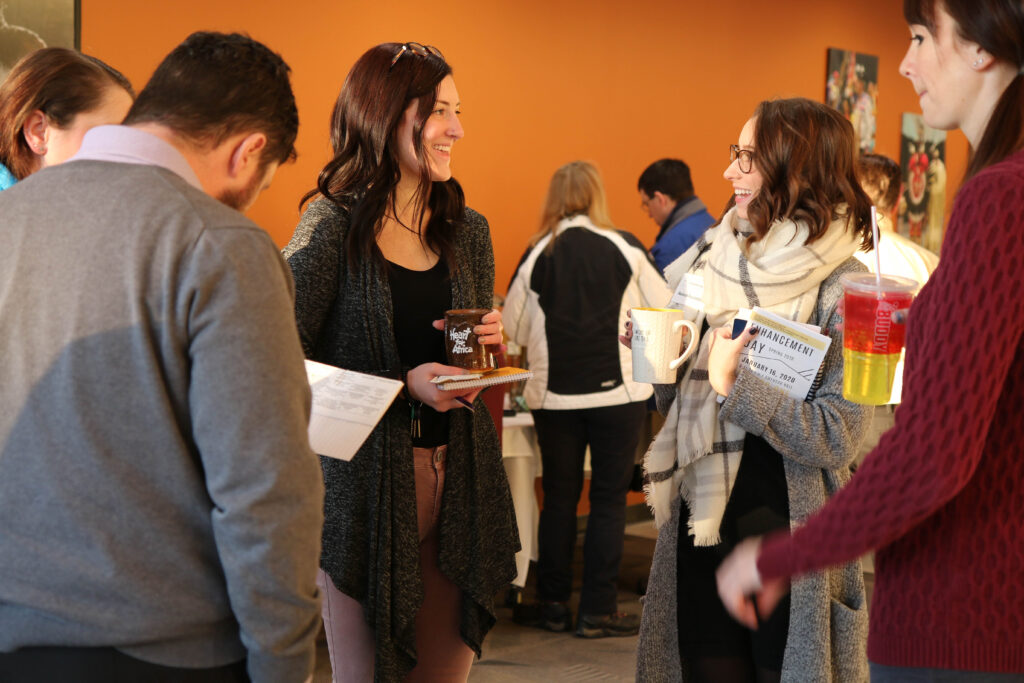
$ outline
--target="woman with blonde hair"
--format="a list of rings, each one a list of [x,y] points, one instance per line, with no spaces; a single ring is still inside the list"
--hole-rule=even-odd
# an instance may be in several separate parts
[[[507,334],[528,349],[529,367],[535,373],[523,392],[534,418],[542,457],[544,503],[539,525],[538,614],[534,624],[555,632],[572,630],[573,620],[568,606],[572,583],[571,564],[576,535],[576,506],[582,491],[584,455],[589,445],[591,455],[590,510],[584,544],[584,573],[575,634],[582,637],[634,635],[638,630],[638,617],[617,612],[616,582],[622,555],[626,498],[650,386],[632,381],[631,353],[618,345],[617,334],[632,307],[666,305],[672,294],[642,244],[631,234],[616,229],[610,220],[604,189],[596,166],[577,160],[558,169],[551,180],[539,232],[534,235],[509,288],[504,313]]]

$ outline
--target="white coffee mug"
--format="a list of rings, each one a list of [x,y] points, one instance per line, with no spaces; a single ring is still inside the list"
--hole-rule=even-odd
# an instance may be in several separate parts
[[[655,384],[674,384],[676,380],[676,371],[697,347],[698,332],[695,323],[685,319],[683,310],[656,308],[633,308],[631,312],[632,326],[632,343],[633,381]],[[677,356],[682,345],[682,330],[685,326],[690,332],[687,348]]]

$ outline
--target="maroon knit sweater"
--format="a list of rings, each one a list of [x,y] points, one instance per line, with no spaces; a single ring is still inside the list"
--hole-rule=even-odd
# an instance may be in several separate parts
[[[895,427],[885,434],[848,485],[796,532],[766,539],[757,565],[764,578],[787,577],[850,560],[877,548],[875,585],[870,617],[869,659],[881,665],[1024,673],[1024,275],[1024,152],[1020,152],[967,181],[955,201],[940,264],[913,304],[908,324],[903,402],[895,413]]]

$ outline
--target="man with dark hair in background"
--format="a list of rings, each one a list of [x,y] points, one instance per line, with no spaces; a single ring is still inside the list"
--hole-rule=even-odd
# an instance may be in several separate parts
[[[78,155],[63,165],[46,168],[0,194],[0,213],[8,246],[0,255],[0,473],[0,681],[235,681],[300,682],[310,678],[320,617],[315,580],[322,522],[323,482],[306,434],[311,399],[293,313],[291,274],[268,235],[236,210],[248,209],[280,164],[293,157],[298,118],[285,62],[261,44],[238,34],[195,33],[163,60],[121,126],[102,126],[88,132]]]
[[[654,162],[643,171],[638,182],[641,204],[650,217],[661,227],[651,253],[659,270],[663,273],[667,266],[694,243],[715,221],[695,194],[688,166],[682,160],[665,158]]]

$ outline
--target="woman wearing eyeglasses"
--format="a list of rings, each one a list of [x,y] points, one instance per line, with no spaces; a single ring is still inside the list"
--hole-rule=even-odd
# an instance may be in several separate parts
[[[492,308],[494,269],[492,247],[487,220],[465,205],[462,189],[450,172],[453,145],[463,137],[459,99],[451,69],[437,49],[414,43],[388,43],[371,48],[352,66],[338,97],[330,125],[334,157],[321,171],[317,185],[302,201],[312,200],[284,252],[295,276],[297,325],[306,354],[313,360],[365,373],[402,379],[406,387],[351,462],[322,457],[326,491],[320,585],[324,595],[323,614],[335,681],[464,681],[494,618],[492,597],[514,577],[518,538],[495,426],[481,400],[469,411],[456,398],[472,403],[479,392],[441,392],[429,381],[435,376],[465,372],[445,365],[442,320],[447,309]],[[501,343],[500,312],[493,311],[474,330],[483,344]]]
[[[656,386],[659,406],[668,417],[645,461],[649,494],[659,531],[642,618],[638,658],[638,680],[682,680],[702,682],[834,681],[844,683],[866,680],[864,645],[866,613],[862,574],[857,561],[797,582],[790,600],[753,632],[735,622],[718,599],[714,571],[730,550],[745,537],[799,524],[848,481],[848,467],[869,424],[872,409],[842,399],[842,343],[837,306],[841,296],[840,275],[865,270],[852,255],[870,242],[870,202],[856,179],[853,128],[837,111],[803,98],[762,102],[742,129],[723,177],[733,185],[735,206],[665,271],[670,285],[703,281],[703,332],[698,353],[676,386]],[[828,332],[833,338],[817,382],[805,400],[796,399],[765,382],[737,358],[740,347],[758,336],[749,330],[732,342],[730,329],[739,309],[757,306]]]

